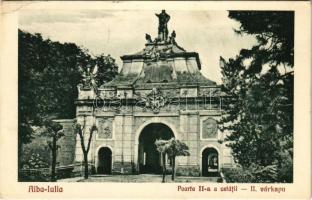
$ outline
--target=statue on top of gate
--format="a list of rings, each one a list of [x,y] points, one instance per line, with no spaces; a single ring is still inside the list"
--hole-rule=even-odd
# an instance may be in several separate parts
[[[155,15],[159,18],[158,35],[158,39],[161,41],[167,41],[168,37],[168,30],[167,23],[169,22],[170,18],[170,16],[164,11],[166,10],[161,10],[163,11],[159,14],[157,14]]]

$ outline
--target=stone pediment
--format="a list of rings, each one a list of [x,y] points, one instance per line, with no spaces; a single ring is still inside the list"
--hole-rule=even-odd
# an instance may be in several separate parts
[[[145,34],[146,43],[144,49],[136,53],[121,56],[123,63],[120,73],[110,82],[105,84],[102,88],[114,86],[116,87],[123,86],[129,86],[137,88],[143,87],[148,88],[153,88],[155,84],[168,85],[176,87],[188,85],[216,86],[216,83],[204,77],[201,73],[201,64],[198,53],[193,51],[188,51],[177,44],[175,31],[173,31],[169,37],[169,32],[165,23],[159,29],[158,37],[153,40],[149,34]]]
[[[182,85],[195,84],[215,86],[216,83],[204,77],[200,72],[201,66],[198,53],[194,52],[188,52],[176,44],[164,43],[148,43],[143,50],[137,53],[122,56],[123,64],[121,71],[114,80],[104,86],[132,85],[132,86],[138,87],[142,84],[154,84],[152,83],[165,84],[172,83],[178,85]]]

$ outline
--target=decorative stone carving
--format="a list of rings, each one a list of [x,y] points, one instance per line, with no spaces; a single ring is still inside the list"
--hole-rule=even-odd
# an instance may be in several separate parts
[[[172,98],[179,97],[179,94],[180,92],[178,88],[176,89],[171,89],[164,91],[164,95],[168,98]]]
[[[209,118],[205,120],[204,119],[202,126],[202,138],[205,139],[215,139],[217,138],[217,134],[218,130],[217,121],[215,119]]]
[[[180,96],[183,97],[197,97],[197,88],[181,88],[180,92]]]
[[[112,139],[112,129],[113,119],[111,118],[99,118],[98,121],[98,138],[101,139]]]
[[[79,67],[81,72],[83,72],[82,75],[82,83],[84,88],[89,89],[93,88],[94,91],[97,95],[98,93],[98,86],[97,86],[95,78],[97,77],[98,67],[96,64],[91,70],[91,65],[88,65],[84,68],[80,66]]]
[[[172,31],[174,32],[172,32],[170,37],[169,40],[171,44],[176,44],[175,37],[176,39],[176,34],[174,30]]]
[[[147,42],[148,43],[152,43],[152,39],[150,35],[146,33],[145,38]]]
[[[219,97],[220,95],[220,88],[204,88],[199,91],[199,96],[210,97]]]
[[[153,88],[151,92],[146,95],[146,97],[143,97],[140,102],[144,103],[145,107],[151,109],[154,113],[158,113],[161,107],[164,107],[166,102],[166,99],[163,94],[159,88]]]

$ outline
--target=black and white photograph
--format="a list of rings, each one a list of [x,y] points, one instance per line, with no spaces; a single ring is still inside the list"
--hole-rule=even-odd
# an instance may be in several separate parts
[[[293,172],[293,111],[294,11],[165,11],[127,11],[83,10],[70,13],[60,11],[21,13],[19,17],[19,157],[19,181],[88,181],[129,182],[224,182],[292,182]]]

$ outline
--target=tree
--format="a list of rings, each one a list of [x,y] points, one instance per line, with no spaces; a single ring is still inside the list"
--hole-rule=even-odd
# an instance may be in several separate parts
[[[175,171],[176,157],[179,156],[188,156],[190,155],[188,146],[185,143],[178,140],[175,140],[175,138],[173,138],[169,140],[169,148],[167,150],[168,157],[169,157],[172,163],[172,179],[174,182],[175,178]]]
[[[155,144],[157,148],[157,151],[161,154],[162,166],[162,180],[163,184],[165,182],[166,168],[166,153],[169,148],[170,142],[169,144],[169,140],[156,140]]]
[[[156,146],[158,151],[161,152],[163,160],[163,181],[164,183],[165,169],[165,154],[167,154],[172,164],[172,179],[174,182],[175,178],[175,165],[176,157],[179,156],[188,156],[190,155],[188,146],[185,143],[175,139],[176,138],[171,138],[171,139],[166,141],[164,140],[157,140],[155,143]]]
[[[38,33],[34,34],[29,33],[19,30],[18,33],[18,115],[18,150],[20,157],[22,154],[22,145],[30,143],[33,138],[33,126],[43,126],[43,120],[48,117],[54,116],[54,118],[71,118],[75,117],[76,111],[75,101],[78,96],[77,86],[82,80],[83,73],[87,70],[87,66],[97,66],[100,75],[96,78],[99,85],[105,81],[110,81],[117,73],[117,66],[113,57],[102,55],[98,56],[94,56],[87,50],[80,47],[73,43],[62,43],[48,39],[43,39],[42,35]],[[19,167],[22,166],[19,159]]]
[[[250,49],[242,49],[235,59],[232,58],[227,61],[221,57],[220,61],[222,73],[222,90],[229,96],[223,100],[223,108],[224,112],[220,124],[221,130],[226,130],[231,133],[226,139],[233,151],[233,155],[235,159],[242,167],[246,169],[256,164],[257,172],[273,168],[278,170],[278,177],[262,177],[264,181],[292,182],[293,132],[293,70],[294,18],[294,13],[286,11],[229,11],[229,17],[240,22],[240,28],[235,31],[239,34],[251,34],[256,37],[257,43]]]
[[[62,44],[58,42],[52,42],[50,39],[44,40],[40,34],[32,34],[19,30],[18,35],[19,44],[18,53],[18,87],[19,97],[18,101],[19,107],[19,117],[18,143],[19,155],[21,155],[22,145],[28,143],[32,140],[33,126],[43,126],[43,120],[47,117],[56,116],[64,118],[72,118],[75,114],[75,108],[74,101],[77,95],[76,86],[82,78],[76,64],[88,59],[87,55],[76,45],[72,43],[68,43]]]
[[[109,53],[106,57],[103,53],[95,58],[95,62],[97,66],[100,66],[97,73],[96,79],[96,83],[99,87],[100,86],[109,81],[113,79],[112,78],[116,76],[118,72],[118,67],[116,63],[115,64],[115,59],[110,56]]]
[[[48,145],[49,149],[50,147],[52,157],[51,168],[51,181],[54,182],[57,180],[56,175],[56,167],[57,155],[57,151],[60,147],[61,146],[57,145],[57,141],[62,137],[64,136],[63,130],[63,126],[58,123],[51,120],[46,120],[44,121],[45,131],[45,135],[46,135],[52,138],[52,141],[47,141]]]
[[[94,131],[97,131],[97,128],[94,123],[89,130],[89,132],[86,131],[86,116],[84,116],[84,118],[83,125],[80,125],[80,124],[76,122],[74,125],[74,129],[76,133],[77,134],[79,135],[82,149],[83,154],[84,172],[84,178],[87,179],[88,179],[89,170],[88,169],[88,153],[90,149],[91,145],[92,138]],[[85,138],[88,134],[89,133],[89,136],[87,144],[86,146],[85,142]]]

